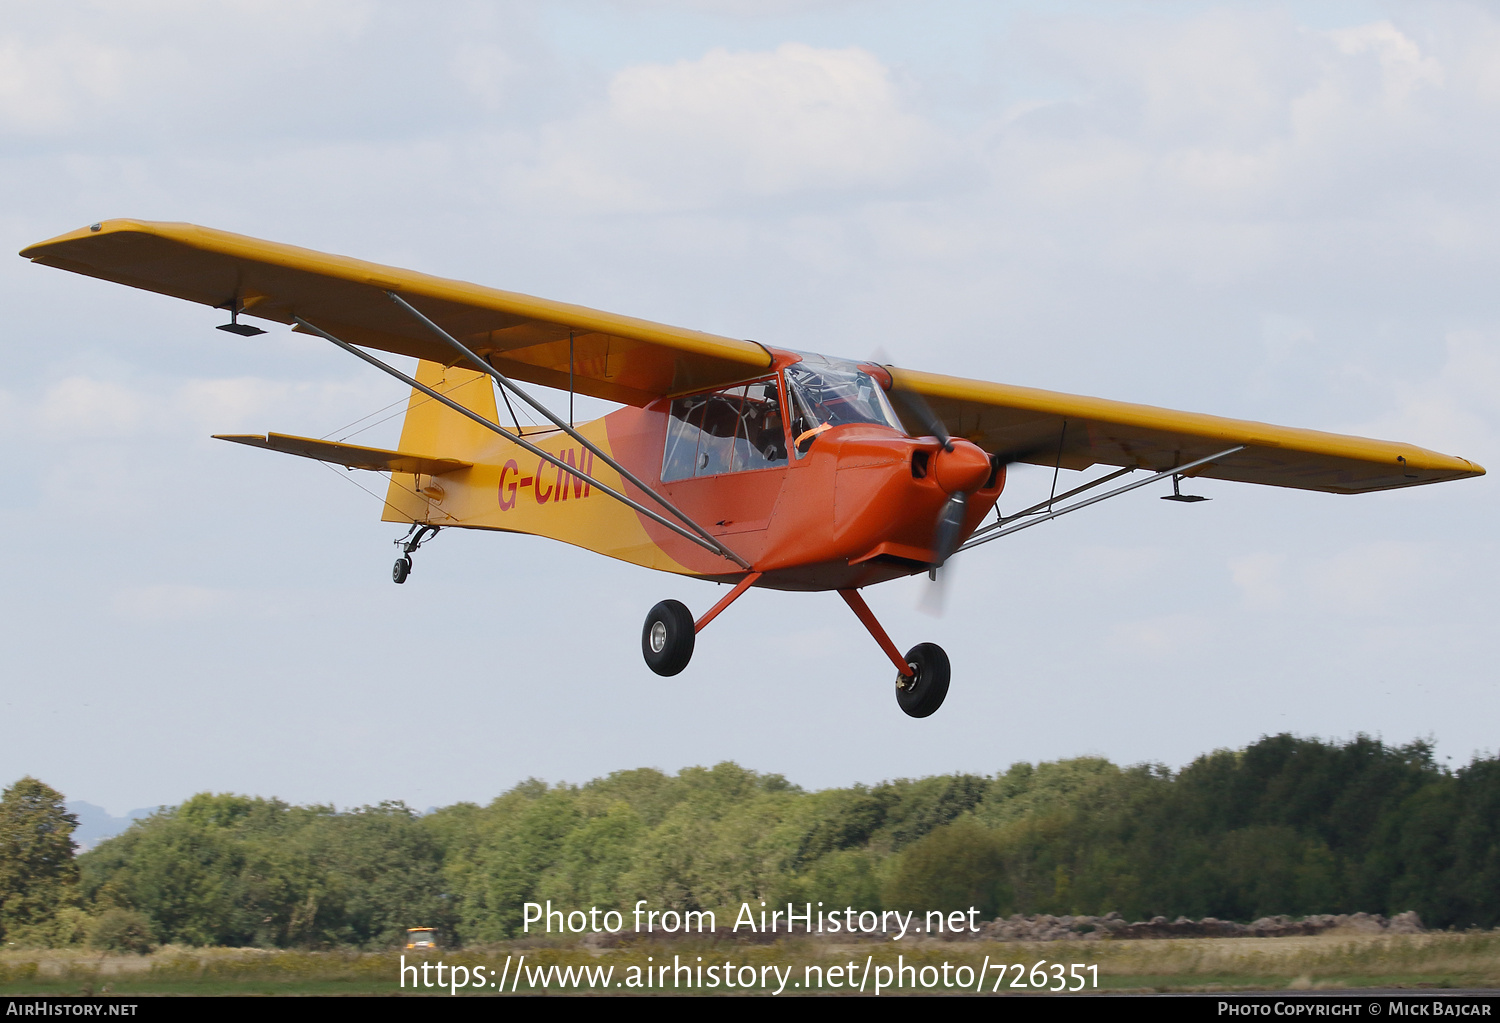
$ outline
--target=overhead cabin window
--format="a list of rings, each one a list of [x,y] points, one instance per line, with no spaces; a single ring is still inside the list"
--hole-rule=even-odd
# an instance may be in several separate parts
[[[666,482],[688,478],[775,467],[787,462],[786,444],[780,398],[774,379],[673,400],[670,407],[661,479]]]

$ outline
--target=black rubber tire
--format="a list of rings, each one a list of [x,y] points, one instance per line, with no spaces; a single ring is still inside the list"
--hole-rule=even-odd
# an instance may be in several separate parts
[[[403,584],[411,573],[412,563],[410,558],[404,556],[397,559],[393,565],[392,574],[393,581],[397,584]]]
[[[645,661],[652,671],[661,676],[672,676],[681,672],[690,661],[695,645],[694,619],[686,606],[675,600],[665,600],[655,605],[647,615],[642,634],[642,650]],[[656,637],[661,646],[658,650],[653,643],[653,632],[658,624],[661,628]]]
[[[944,702],[949,688],[951,668],[947,654],[939,645],[923,642],[907,652],[905,659],[915,670],[915,678],[902,686],[899,678],[896,692],[898,703],[906,714],[915,718],[924,718],[936,712]]]

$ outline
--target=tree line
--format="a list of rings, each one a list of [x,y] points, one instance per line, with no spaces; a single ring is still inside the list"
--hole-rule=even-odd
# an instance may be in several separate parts
[[[447,943],[478,944],[517,936],[524,902],[628,911],[641,898],[657,909],[716,910],[724,920],[745,900],[928,911],[978,907],[986,917],[1023,913],[1213,917],[1245,921],[1266,915],[1417,910],[1430,927],[1491,927],[1500,923],[1500,759],[1479,757],[1455,772],[1436,763],[1429,743],[1390,746],[1365,736],[1338,743],[1279,734],[1240,750],[1209,753],[1177,772],[1153,764],[1121,768],[1099,757],[1016,765],[994,776],[952,775],[807,792],[783,779],[726,763],[668,774],[649,769],[623,771],[579,786],[524,782],[484,806],[463,802],[423,815],[395,801],[345,811],[257,797],[204,793],[133,824],[126,832],[75,858],[63,796],[30,777],[5,790],[0,806],[0,936],[11,944],[143,949],[154,943],[314,948],[394,946],[411,926],[436,926]]]

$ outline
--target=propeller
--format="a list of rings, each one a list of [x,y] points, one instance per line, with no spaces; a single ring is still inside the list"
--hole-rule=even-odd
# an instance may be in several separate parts
[[[961,544],[964,521],[967,513],[967,494],[959,490],[951,495],[940,512],[935,528],[933,546],[936,559],[928,571],[929,583],[919,601],[918,609],[933,617],[942,617],[946,607],[948,590],[951,584],[952,569],[946,564]]]
[[[919,603],[919,609],[934,616],[941,616],[945,605],[948,573],[938,574],[961,544],[964,523],[967,513],[968,492],[960,486],[946,487],[951,494],[939,513],[935,526],[933,545],[935,560],[928,573],[934,585],[927,588]],[[935,459],[939,482],[943,483],[943,455],[954,455],[955,443],[945,424],[935,413],[922,394],[893,387],[888,392],[893,403],[912,420],[918,422],[925,433],[938,439],[943,449]],[[877,355],[877,365],[883,365],[885,360]]]
[[[951,582],[952,569],[944,567],[960,545],[964,520],[967,510],[967,495],[960,491],[951,495],[941,510],[935,527],[933,547],[937,559],[929,569],[928,574],[930,584],[925,587],[917,608],[932,617],[942,617],[946,609],[947,595]]]
[[[936,579],[921,585],[921,592],[916,603],[916,609],[923,614],[935,618],[941,618],[945,615],[948,602],[948,595],[951,589],[954,566],[947,566],[942,573],[936,575]]]
[[[953,450],[952,438],[944,423],[933,411],[923,395],[888,385],[887,392],[892,402],[921,425],[926,434],[936,437],[942,444],[945,451],[949,452]],[[889,358],[883,348],[877,348],[870,363],[871,368],[877,367],[884,376],[884,382],[889,385],[893,383],[887,368]]]
[[[933,472],[938,482],[950,495],[940,512],[935,526],[933,546],[936,559],[929,574],[936,581],[938,571],[957,550],[961,543],[969,493],[980,486],[990,471],[988,457],[978,447],[963,441],[963,451],[956,450],[955,442],[943,422],[933,411],[923,396],[915,392],[892,389],[891,395],[931,435],[937,438],[944,447],[933,460]]]
[[[964,521],[967,510],[967,495],[960,490],[951,495],[940,512],[934,534],[934,548],[937,559],[931,571],[934,577],[936,573],[956,551],[960,543]]]
[[[919,393],[892,388],[889,393],[894,403],[900,405],[902,409],[919,422],[928,434],[937,438],[942,444],[945,452],[952,452],[954,447],[952,439],[944,423],[933,411],[923,396]]]

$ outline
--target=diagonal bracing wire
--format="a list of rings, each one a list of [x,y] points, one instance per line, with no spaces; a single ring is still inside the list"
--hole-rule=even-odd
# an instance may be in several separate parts
[[[413,387],[481,426],[502,436],[564,472],[591,485],[686,539],[747,569],[750,565],[710,536],[705,540],[640,503],[531,443],[523,437],[508,431],[415,379],[298,316],[293,316],[294,322],[305,329],[327,340],[371,365]]]

